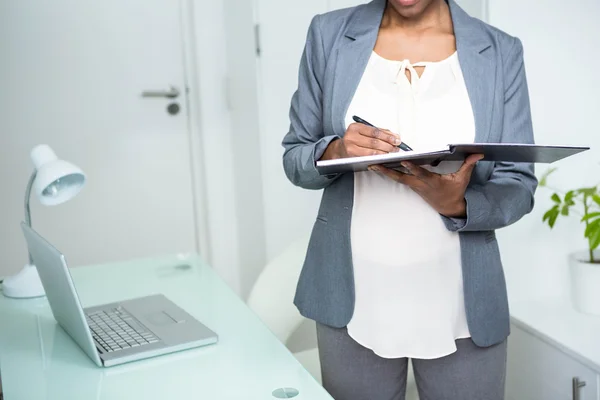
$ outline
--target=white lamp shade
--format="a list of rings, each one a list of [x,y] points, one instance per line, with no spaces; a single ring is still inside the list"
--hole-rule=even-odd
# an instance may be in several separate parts
[[[57,205],[67,201],[76,196],[83,187],[86,181],[86,177],[82,170],[76,166],[64,160],[59,160],[50,147],[46,145],[39,145],[32,150],[31,157],[36,168],[37,172],[36,178],[34,184],[33,191],[43,205]]]

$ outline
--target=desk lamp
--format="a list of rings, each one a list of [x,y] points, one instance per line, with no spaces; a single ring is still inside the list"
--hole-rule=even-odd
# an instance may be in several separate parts
[[[76,166],[63,160],[58,159],[53,150],[48,145],[38,145],[31,152],[31,158],[35,167],[27,186],[24,205],[25,211],[25,223],[31,227],[30,200],[32,188],[41,204],[49,206],[57,205],[65,202],[76,196],[85,184],[86,178],[83,172]],[[3,279],[2,288],[4,296],[14,298],[28,298],[44,296],[45,292],[40,280],[36,267],[33,262],[31,254],[29,254],[29,262],[20,272],[13,276]]]

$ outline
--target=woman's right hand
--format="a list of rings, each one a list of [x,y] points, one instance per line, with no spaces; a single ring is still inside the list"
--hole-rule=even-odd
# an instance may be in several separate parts
[[[347,130],[342,138],[331,142],[321,158],[321,160],[326,160],[350,157],[368,156],[381,154],[385,154],[399,151],[398,145],[401,143],[400,137],[388,130],[371,127],[360,123],[352,123]]]

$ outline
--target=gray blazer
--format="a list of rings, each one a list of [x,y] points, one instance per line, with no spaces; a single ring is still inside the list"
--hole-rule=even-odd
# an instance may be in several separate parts
[[[331,141],[345,134],[344,117],[374,47],[386,0],[375,0],[370,3],[317,16],[311,22],[300,66],[298,88],[292,98],[290,114],[290,129],[283,141],[284,151],[283,162],[286,174],[293,184],[308,189],[324,189],[320,207],[312,232],[306,257],[297,288],[295,303],[303,316],[334,327],[345,327],[351,319],[355,300],[350,231],[353,202],[354,179],[352,174],[320,176],[314,162],[320,158]],[[472,339],[478,346],[487,347],[501,342],[509,335],[509,314],[505,280],[495,230],[510,225],[532,210],[537,183],[533,165],[482,161],[477,164],[466,192],[467,216],[464,220],[440,216],[449,230],[459,232],[461,248],[466,314]],[[475,142],[534,143],[528,91],[523,60],[523,49],[520,40],[469,16],[452,0],[448,0],[454,27],[458,56],[474,113],[476,129]]]

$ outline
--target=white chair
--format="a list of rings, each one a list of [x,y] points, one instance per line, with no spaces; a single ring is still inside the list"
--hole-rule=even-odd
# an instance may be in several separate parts
[[[284,251],[266,265],[254,285],[248,298],[247,304],[269,328],[282,343],[286,344],[291,336],[298,328],[304,320],[293,303],[296,286],[307,249],[309,237],[305,236],[294,242]],[[317,381],[321,383],[321,374],[318,349],[314,348],[293,354],[304,367]],[[407,393],[406,400],[419,400],[410,362],[407,383]]]
[[[288,340],[305,319],[298,311],[293,302],[296,286],[307,249],[309,237],[304,237],[295,241],[284,251],[266,265],[254,285],[248,298],[247,304],[261,319],[282,343],[287,344]],[[320,382],[320,367],[317,348],[294,354],[308,371]]]

